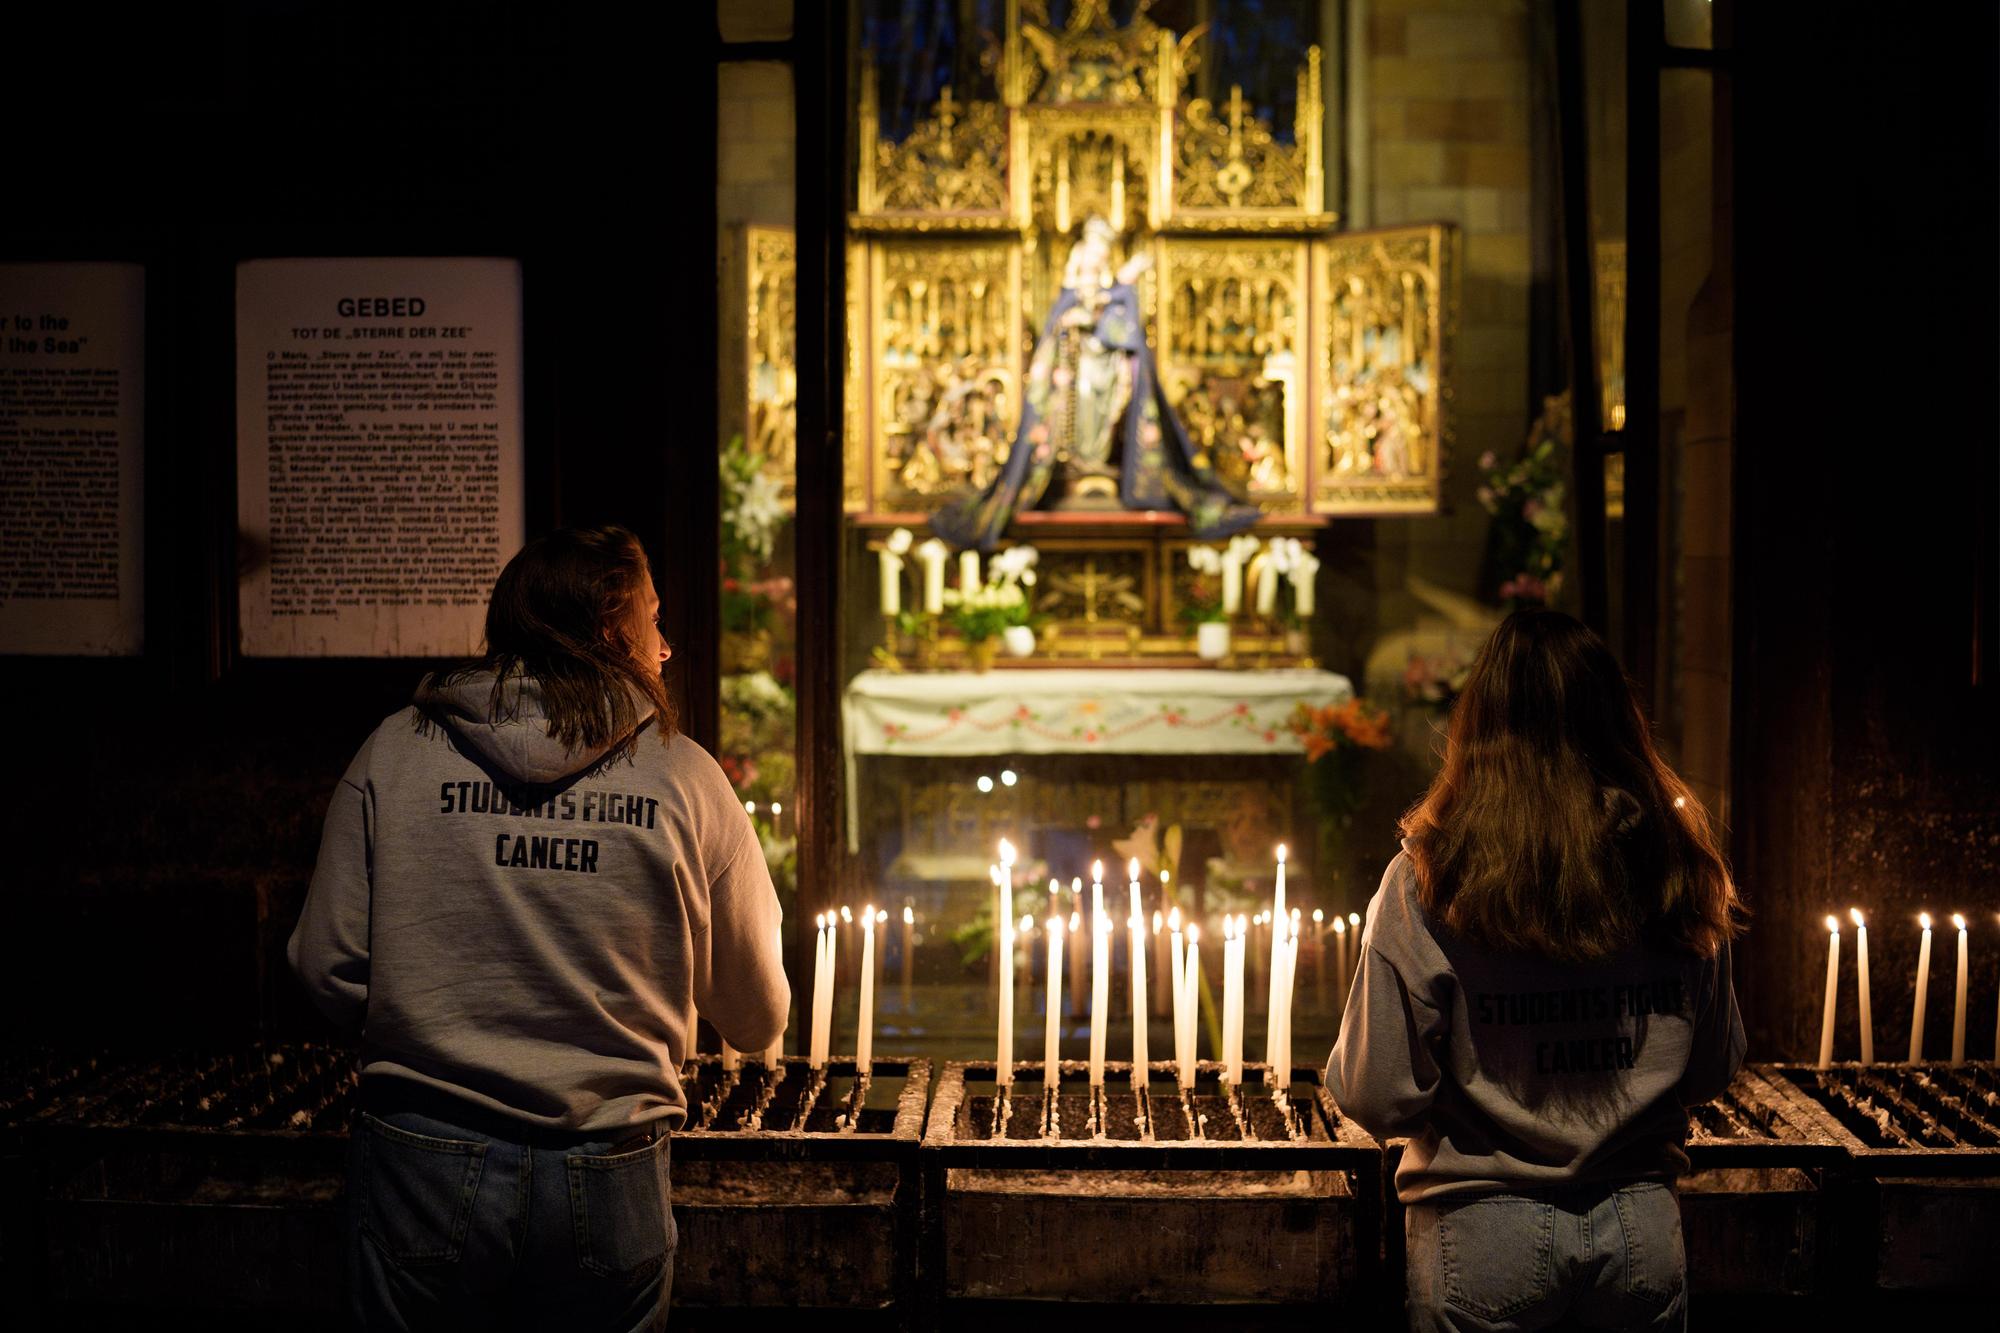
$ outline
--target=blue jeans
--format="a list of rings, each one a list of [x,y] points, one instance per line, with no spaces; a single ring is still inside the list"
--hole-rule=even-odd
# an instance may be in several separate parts
[[[1623,1186],[1472,1196],[1409,1206],[1405,1216],[1409,1325],[1417,1333],[1439,1330],[1536,1330],[1560,1327],[1609,1330],[1684,1330],[1686,1326],[1685,1254],[1677,1196],[1663,1183],[1645,1182]]]
[[[408,1110],[359,1116],[348,1158],[348,1239],[350,1315],[362,1329],[482,1329],[649,1330],[666,1328],[676,1236],[670,1205],[668,1140],[664,1131],[638,1150],[614,1152],[617,1142],[578,1142],[552,1147],[481,1132]]]

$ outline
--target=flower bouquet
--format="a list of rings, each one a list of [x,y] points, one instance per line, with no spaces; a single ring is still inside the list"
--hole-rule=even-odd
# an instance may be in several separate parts
[[[1307,788],[1319,816],[1317,873],[1330,878],[1340,846],[1366,796],[1364,754],[1388,749],[1393,744],[1389,713],[1355,697],[1342,704],[1317,708],[1300,703],[1287,727],[1302,743],[1307,763]]]
[[[1493,532],[1494,554],[1504,578],[1497,592],[1510,609],[1546,604],[1559,594],[1569,531],[1564,478],[1568,412],[1565,398],[1551,398],[1530,434],[1530,442],[1521,457],[1502,467],[1492,450],[1478,460],[1486,479],[1476,492],[1480,503],[1495,519]]]

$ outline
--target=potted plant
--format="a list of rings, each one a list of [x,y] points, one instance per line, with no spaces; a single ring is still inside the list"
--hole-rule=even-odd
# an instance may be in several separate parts
[[[954,588],[944,592],[945,618],[966,642],[972,670],[983,672],[990,669],[1000,644],[1000,638],[1009,628],[1028,625],[1027,597],[1020,585],[988,583],[968,594]]]

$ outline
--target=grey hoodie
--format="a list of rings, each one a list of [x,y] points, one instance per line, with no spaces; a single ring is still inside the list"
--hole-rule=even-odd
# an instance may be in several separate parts
[[[1742,1062],[1746,1044],[1725,946],[1718,960],[1635,949],[1594,964],[1570,964],[1486,949],[1429,921],[1418,899],[1414,867],[1407,853],[1396,856],[1369,906],[1348,1006],[1326,1072],[1329,1089],[1343,1111],[1378,1138],[1410,1137],[1395,1178],[1398,1195],[1406,1203],[1454,1193],[1503,1192],[1602,1180],[1673,1179],[1686,1170],[1687,1108],[1718,1096]]]
[[[677,1127],[686,1111],[677,1071],[688,1050],[696,1006],[739,1049],[761,1050],[782,1032],[790,998],[779,951],[779,907],[753,827],[711,756],[680,734],[662,746],[647,719],[629,754],[604,762],[614,745],[573,751],[552,739],[534,681],[510,687],[517,715],[497,724],[486,716],[491,676],[442,692],[420,689],[416,705],[385,720],[357,753],[334,794],[304,912],[288,946],[291,965],[329,1018],[361,1036],[363,1078],[401,1079],[435,1088],[536,1126],[595,1131],[660,1120]]]

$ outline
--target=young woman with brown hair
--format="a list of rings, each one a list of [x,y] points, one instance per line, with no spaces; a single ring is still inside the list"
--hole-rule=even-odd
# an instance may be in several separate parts
[[[674,729],[659,670],[670,654],[657,629],[658,599],[642,547],[629,531],[611,527],[559,530],[528,544],[501,572],[486,613],[487,655],[422,682],[412,707],[387,719],[361,748],[336,790],[290,960],[321,1010],[360,1040],[362,1081],[349,1170],[349,1289],[359,1327],[664,1328],[676,1241],[669,1205],[667,1135],[686,1115],[679,1070],[691,1047],[696,1005],[736,1047],[762,1050],[781,1033],[790,997],[778,952],[779,908],[754,829],[714,759]]]
[[[1730,975],[1730,946],[1743,912],[1704,811],[1655,750],[1645,718],[1620,667],[1597,635],[1563,613],[1527,610],[1508,617],[1485,645],[1453,710],[1443,767],[1424,798],[1403,818],[1404,844],[1369,907],[1352,994],[1326,1074],[1339,1106],[1376,1136],[1409,1138],[1395,1181],[1406,1210],[1408,1309],[1412,1329],[1541,1329],[1564,1319],[1592,1329],[1686,1327],[1685,1259],[1674,1182],[1686,1169],[1687,1108],[1720,1094],[1742,1061],[1745,1042]]]

